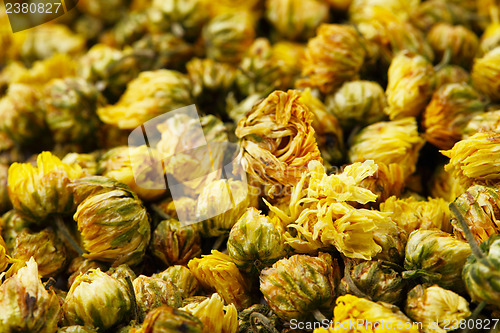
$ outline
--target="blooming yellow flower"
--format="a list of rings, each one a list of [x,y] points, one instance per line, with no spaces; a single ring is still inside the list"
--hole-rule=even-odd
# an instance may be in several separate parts
[[[74,207],[72,191],[67,187],[71,182],[84,174],[81,169],[77,164],[69,165],[64,163],[57,157],[48,152],[43,152],[37,156],[37,168],[28,163],[15,163],[10,166],[8,178],[8,190],[11,201],[15,209],[21,212],[25,217],[33,222],[39,221],[45,219],[49,214],[56,213],[70,213]]]
[[[193,274],[204,288],[211,290],[215,290],[224,300],[228,304],[234,304],[237,309],[243,309],[251,305],[250,295],[248,293],[248,283],[235,264],[231,260],[229,256],[213,249],[211,255],[205,255],[201,258],[196,258],[189,261],[188,266]]]

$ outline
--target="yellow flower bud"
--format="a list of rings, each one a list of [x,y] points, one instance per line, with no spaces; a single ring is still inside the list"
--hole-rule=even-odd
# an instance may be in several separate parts
[[[493,101],[497,102],[500,101],[500,81],[497,79],[500,74],[500,46],[493,49],[480,58],[475,59],[471,72],[471,77],[475,88],[489,97]]]
[[[162,279],[166,281],[170,281],[176,286],[180,293],[183,298],[192,297],[198,290],[199,286],[198,282],[194,276],[189,269],[185,266],[178,265],[174,265],[169,267],[165,270],[152,276],[154,277]]]

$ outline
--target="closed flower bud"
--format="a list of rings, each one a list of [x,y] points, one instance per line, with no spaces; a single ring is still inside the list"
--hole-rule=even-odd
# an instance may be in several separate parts
[[[389,116],[391,120],[407,117],[417,117],[424,109],[432,94],[434,86],[434,77],[435,73],[431,63],[422,56],[411,52],[403,52],[395,56],[392,61],[388,71],[388,83],[386,91],[388,106],[385,111]]]
[[[436,81],[435,88],[436,90],[445,85],[453,83],[468,83],[470,80],[470,75],[468,71],[457,65],[446,65],[436,71],[435,79]]]
[[[131,280],[135,280],[136,279],[136,275],[134,271],[127,265],[123,264],[116,267],[112,267],[108,270],[105,273],[116,279],[127,282],[126,281],[128,276]]]
[[[322,23],[326,23],[329,18],[329,5],[325,2],[314,0],[299,1],[295,0],[266,0],[266,16],[281,37],[291,40],[306,40],[314,36],[316,30]]]
[[[448,202],[441,198],[430,198],[425,201],[418,200],[413,197],[403,198],[399,199],[393,196],[388,199],[380,205],[380,211],[391,213],[391,217],[399,226],[405,230],[408,234],[417,229],[424,230],[436,228],[446,232],[452,232],[450,221],[451,215],[448,206]]]
[[[39,275],[44,278],[54,276],[65,268],[67,261],[67,252],[64,244],[58,237],[55,232],[47,228],[37,232],[32,232],[27,229],[25,229],[16,236],[15,247],[11,254],[15,259],[19,259],[26,262],[32,257],[37,261]]]
[[[86,176],[92,176],[97,174],[97,163],[98,153],[92,153],[88,154],[82,153],[69,153],[62,158],[62,162],[70,165],[75,164],[80,166],[85,177]]]
[[[500,46],[500,22],[492,22],[487,26],[485,30],[481,36],[479,50],[478,52],[480,56],[486,53],[499,46]]]
[[[195,316],[185,311],[167,306],[161,306],[149,312],[145,319],[141,329],[140,330],[141,333],[176,333],[181,331],[187,333],[203,333],[203,323]]]
[[[450,63],[462,66],[467,69],[470,67],[479,47],[479,42],[478,38],[474,32],[461,25],[454,26],[446,23],[441,23],[434,25],[428,33],[427,38],[430,44],[439,58],[445,57],[446,53],[449,51]]]
[[[180,222],[176,219],[167,219],[169,220],[164,220],[159,223],[153,233],[150,245],[151,253],[168,266],[175,265],[186,265],[190,259],[201,256],[201,239],[197,225],[186,225]]]
[[[187,220],[195,220],[196,216],[196,200],[189,197],[180,197],[175,200],[175,202],[172,198],[168,198],[161,201],[152,205],[153,209],[153,213],[156,213],[156,217],[159,218],[159,222],[165,219],[178,219],[178,216],[185,216]]]
[[[317,31],[317,35],[309,40],[306,49],[304,65],[302,71],[303,78],[296,84],[300,87],[305,87],[318,88],[324,93],[328,93],[332,92],[342,85],[346,81],[350,81],[356,79],[364,61],[365,51],[361,42],[361,38],[356,30],[352,27],[347,25],[327,24],[322,24]]]
[[[362,297],[368,297],[375,302],[380,301],[393,304],[399,303],[407,282],[402,277],[396,265],[381,261],[363,261],[359,262],[352,260],[348,260],[346,272],[350,277],[345,276],[341,279],[340,290],[341,295],[352,294]]]
[[[61,315],[59,300],[54,291],[47,291],[41,282],[38,274],[37,265],[34,259],[30,259],[16,274],[4,281],[0,288],[0,307],[2,310],[2,316],[0,316],[0,331],[5,332],[28,332],[51,333],[56,332]]]
[[[353,0],[353,1],[349,9],[349,13],[351,21],[358,23],[368,20],[373,16],[373,12],[380,8],[383,8],[394,14],[396,17],[402,20],[406,20],[417,8],[419,4],[419,1],[415,0],[406,1],[402,0],[392,0],[388,1],[384,0]]]
[[[477,114],[470,119],[467,124],[462,131],[462,136],[464,140],[475,134],[479,132],[500,132],[500,109],[495,111],[490,111]]]
[[[159,273],[153,275],[153,277],[159,278],[167,281],[171,281],[177,288],[183,299],[191,297],[198,291],[199,286],[198,282],[194,276],[189,269],[185,266],[178,265],[174,265],[169,267],[165,270]]]
[[[10,166],[8,178],[8,186],[9,196],[15,209],[19,211],[24,217],[32,222],[38,222],[46,218],[49,214],[60,213],[70,213],[74,210],[73,195],[71,189],[67,186],[74,180],[82,176],[82,169],[77,165],[70,165],[63,163],[60,159],[48,152],[43,152],[37,156],[37,168],[28,163],[15,163]]]
[[[249,286],[247,281],[238,269],[229,256],[213,249],[211,255],[205,255],[201,258],[192,259],[188,264],[189,269],[199,282],[202,287],[208,290],[214,290],[219,293],[227,304],[234,304],[238,310],[248,307],[251,303],[250,295],[248,294]]]
[[[383,162],[377,162],[378,169],[377,172],[373,175],[364,179],[360,182],[360,186],[369,190],[378,196],[375,203],[369,203],[366,205],[377,207],[391,196],[399,196],[403,191],[405,184],[405,176],[402,167],[396,163],[386,164]]]
[[[200,302],[193,302],[188,304],[181,309],[199,318],[203,324],[203,333],[236,333],[238,329],[238,313],[235,306],[233,304],[225,305],[223,300],[219,294],[215,293],[210,297]]]
[[[387,104],[385,93],[381,86],[377,82],[359,80],[344,83],[340,89],[334,94],[328,95],[325,100],[325,104],[328,110],[336,116],[343,127],[350,128],[360,124],[367,125],[383,120],[385,117],[384,110]]]
[[[126,54],[121,50],[102,44],[96,44],[80,59],[78,69],[79,75],[86,80],[95,84],[103,91],[105,95],[110,97],[114,100],[118,98],[124,91],[128,83],[138,76],[140,69],[138,58]]]
[[[215,61],[211,59],[206,59],[192,58],[186,65],[187,72],[192,86],[191,91],[197,106],[199,106],[202,110],[215,108],[215,112],[220,113],[225,113],[225,101],[226,97],[233,85],[236,78],[236,68],[229,64]]]
[[[475,182],[498,180],[500,171],[500,156],[498,150],[500,139],[500,135],[495,132],[480,132],[466,139],[460,141],[455,144],[451,150],[441,152],[450,159],[449,163],[445,166],[445,170],[452,173],[453,177],[457,179],[462,186],[466,188]]]
[[[82,274],[86,273],[92,269],[96,269],[98,268],[105,271],[107,267],[103,264],[99,262],[87,259],[81,256],[73,259],[68,267],[67,272],[69,276],[67,285],[69,289],[76,279]]]
[[[134,265],[141,261],[150,239],[150,227],[148,213],[139,198],[125,185],[104,177],[84,177],[73,183],[72,187],[75,192],[75,201],[79,204],[74,217],[81,235],[83,247],[86,252],[84,256],[89,259],[98,260],[111,263],[115,266],[122,264]]]
[[[183,74],[176,71],[163,69],[159,70],[143,72],[135,79],[129,82],[126,90],[118,102],[114,105],[105,106],[98,109],[98,115],[103,122],[117,126],[122,129],[132,129],[155,117],[172,110],[192,104],[188,78]]]
[[[420,149],[421,149],[425,141],[419,135],[415,118],[405,118],[399,120],[375,123],[364,128],[353,139],[349,152],[349,157],[351,162],[371,160],[384,163],[388,165],[395,163],[399,164],[403,171],[405,178],[415,171]]]
[[[252,207],[245,212],[231,230],[227,244],[228,252],[234,263],[241,269],[247,271],[259,271],[264,268],[269,266],[286,255],[288,251],[288,249],[278,229],[275,227],[270,218],[262,214],[257,209]]]
[[[164,21],[169,22],[172,26],[172,30],[181,38],[190,40],[196,38],[199,34],[203,26],[208,19],[207,4],[202,0],[153,0],[152,3],[152,7],[160,10]]]
[[[337,287],[340,277],[339,267],[329,254],[325,253],[319,253],[318,257],[314,257],[306,255],[295,255],[287,259],[285,258],[278,261],[272,267],[262,271],[260,277],[260,288],[268,304],[275,313],[281,318],[285,320],[296,319],[305,319],[310,318],[318,311],[329,315],[334,305],[334,300],[337,293]]]
[[[445,232],[436,229],[432,230],[416,230],[409,235],[408,242],[406,248],[406,254],[404,267],[409,271],[403,273],[403,277],[408,277],[416,276],[421,278],[425,283],[435,283],[443,287],[459,292],[464,290],[461,274],[466,259],[471,254],[471,250],[467,242],[455,238],[451,235]]]
[[[162,279],[153,277],[149,277],[142,275],[133,280],[133,285],[136,301],[142,318],[152,310],[163,305],[167,305],[176,308],[180,307],[181,303],[181,296],[179,291],[175,285],[170,281],[166,281]]]
[[[148,201],[157,199],[163,195],[166,191],[165,189],[154,189],[157,179],[149,177],[148,174],[163,174],[159,153],[154,149],[145,145],[137,147],[120,146],[110,150],[101,156],[98,162],[98,166],[97,173],[103,176],[108,177],[127,185],[143,200]]]
[[[137,57],[139,61],[141,71],[161,69],[161,68],[176,69],[183,69],[188,59],[192,57],[194,53],[193,47],[182,39],[170,33],[161,33],[159,34],[150,34],[146,35],[132,45],[131,55]]]
[[[260,183],[265,185],[274,186],[268,194],[272,194],[284,187],[289,187],[294,185],[299,181],[302,169],[306,167],[308,162],[312,160],[321,160],[320,152],[315,139],[315,132],[312,126],[313,115],[308,105],[302,101],[300,93],[294,89],[287,92],[275,91],[264,100],[255,105],[248,114],[237,123],[236,135],[241,139],[242,163],[245,170]]]
[[[45,89],[45,93],[46,113],[45,118],[53,137],[56,142],[65,143],[69,142],[80,143],[87,145],[92,142],[90,138],[97,128],[99,124],[99,120],[96,114],[97,107],[103,105],[104,101],[98,90],[94,86],[82,79],[78,78],[66,78],[52,81]]]
[[[40,139],[46,128],[44,116],[43,102],[41,93],[34,87],[23,84],[11,84],[8,89],[6,95],[0,99],[0,117],[1,121],[0,130],[6,133],[13,140],[19,144],[24,145],[34,143]]]
[[[468,257],[462,273],[466,288],[473,301],[478,302],[485,301],[489,304],[491,304],[498,308],[500,307],[500,291],[497,282],[500,278],[500,272],[499,268],[500,262],[498,258],[498,252],[500,248],[500,235],[493,235],[486,241],[480,244],[480,248],[483,253],[483,258],[477,258],[474,254]]]
[[[408,293],[405,310],[409,317],[415,321],[423,324],[423,332],[428,333],[443,333],[455,330],[459,328],[459,324],[471,314],[469,310],[468,302],[464,298],[453,292],[435,285],[428,287],[421,285],[417,285]],[[432,323],[438,323],[433,325]]]
[[[451,2],[445,2],[438,0],[433,0],[429,1],[421,2],[416,10],[410,13],[410,22],[423,31],[429,31],[433,26],[442,22],[450,24],[461,24],[467,26],[471,23],[473,15],[463,8]]]
[[[493,102],[500,102],[500,89],[498,77],[500,74],[500,46],[499,46],[486,53],[483,57],[475,59],[471,72],[471,77],[475,88],[489,97]]]
[[[455,200],[455,204],[464,217],[476,241],[481,243],[489,239],[493,234],[500,234],[500,216],[496,213],[500,211],[500,188],[496,186],[472,185],[462,194]],[[465,240],[465,234],[460,224],[454,215],[451,221],[455,235],[460,239]]]
[[[248,47],[251,45],[255,37],[255,24],[254,19],[249,12],[233,12],[219,15],[213,18],[204,26],[202,35],[203,41],[205,44],[207,57],[217,61],[236,64],[240,61]]]
[[[125,283],[104,273],[100,269],[96,269],[79,276],[72,285],[65,300],[63,307],[65,322],[69,325],[81,325],[93,327],[102,330],[108,329],[128,317],[132,308],[132,298],[131,291]]]
[[[447,203],[454,201],[464,191],[461,184],[448,172],[444,171],[444,165],[440,163],[436,168],[430,180],[429,184],[431,197],[438,198],[443,198]]]
[[[441,149],[451,149],[455,143],[461,139],[464,126],[474,115],[484,111],[486,104],[481,95],[473,88],[466,84],[461,84],[455,83],[442,86],[434,93],[430,102],[423,113],[423,125],[425,129],[425,138],[431,143]]]
[[[360,328],[366,333],[392,331],[396,326],[398,332],[405,333],[419,333],[418,326],[412,323],[410,319],[403,314],[397,306],[382,302],[375,303],[363,298],[359,298],[353,295],[346,295],[337,298],[333,315],[334,319],[331,325],[336,328],[339,327],[345,327],[350,328],[345,330],[346,333],[352,333],[359,332]],[[332,333],[339,330],[331,328],[327,329],[324,328],[313,331],[316,333]],[[352,323],[359,323],[362,322],[358,329],[356,325],[348,326]]]

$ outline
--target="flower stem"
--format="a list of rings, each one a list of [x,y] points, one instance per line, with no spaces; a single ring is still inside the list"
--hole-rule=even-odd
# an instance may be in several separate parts
[[[57,215],[55,217],[56,226],[61,233],[64,238],[79,255],[81,256],[84,252],[73,237],[68,229],[61,216]]]
[[[455,203],[451,203],[449,206],[451,211],[456,217],[459,222],[467,240],[471,248],[473,254],[476,258],[477,259],[481,259],[485,257],[484,253],[483,253],[473,235],[466,221],[462,214],[459,210]]]

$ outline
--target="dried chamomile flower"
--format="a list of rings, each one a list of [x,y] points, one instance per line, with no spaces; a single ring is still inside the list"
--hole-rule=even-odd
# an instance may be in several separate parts
[[[460,24],[468,27],[471,22],[474,15],[463,8],[452,3],[439,0],[431,0],[429,1],[421,2],[415,10],[410,13],[410,22],[423,31],[428,31],[435,25],[440,23],[455,24]]]
[[[158,152],[153,148],[143,145],[138,147],[120,146],[112,149],[101,156],[98,162],[97,174],[114,179],[121,183],[128,185],[142,200],[149,201],[157,199],[163,195],[166,191],[165,189],[154,189],[157,179],[147,175],[156,174],[162,174],[161,162]],[[164,182],[161,178],[159,181]]]
[[[315,137],[315,132],[312,126],[313,114],[309,106],[301,100],[301,94],[294,89],[287,92],[275,91],[265,99],[254,106],[238,123],[236,134],[241,140],[241,163],[249,175],[257,180],[262,184],[273,186],[268,195],[272,196],[274,192],[278,192],[280,188],[293,186],[300,180],[301,173],[309,161],[316,160],[322,161]]]
[[[474,255],[469,256],[464,266],[462,275],[467,290],[473,301],[478,302],[484,301],[495,306],[496,308],[500,307],[500,293],[497,282],[500,278],[500,272],[499,267],[500,263],[498,254],[500,250],[500,235],[492,235],[489,239],[480,245],[480,253],[474,250]],[[476,248],[478,244],[474,244]]]
[[[72,32],[67,26],[60,24],[50,24],[48,25],[42,25],[34,29],[26,30],[23,34],[23,40],[20,51],[22,58],[28,62],[49,58],[58,53],[67,54],[71,56],[75,56],[80,54],[84,51],[86,42],[83,37]]]
[[[459,328],[459,324],[471,314],[468,302],[461,296],[449,290],[440,287],[436,285],[426,287],[422,285],[416,285],[408,294],[405,309],[406,314],[412,319],[423,324],[423,332],[428,333],[443,333],[455,330]]]
[[[375,174],[364,179],[359,184],[360,186],[369,190],[378,196],[374,203],[367,203],[367,205],[377,207],[391,196],[398,196],[402,193],[405,186],[405,176],[403,170],[400,165],[396,163],[386,164],[383,162],[377,162],[376,164],[378,168]]]
[[[181,294],[175,285],[170,281],[166,281],[159,278],[141,275],[133,280],[133,287],[140,317],[144,318],[144,316],[152,310],[163,305],[167,305],[177,309],[181,304]]]
[[[238,313],[234,304],[225,305],[224,301],[220,295],[215,293],[208,298],[200,302],[191,302],[180,309],[183,310],[199,318],[203,325],[202,333],[236,333],[238,329]]]
[[[321,313],[330,314],[334,305],[334,301],[337,294],[337,288],[340,278],[339,268],[337,262],[332,260],[331,256],[326,253],[319,253],[317,257],[306,255],[297,255],[277,261],[273,266],[262,271],[260,277],[260,288],[268,305],[279,317],[285,320],[298,319],[309,319],[316,314],[316,318],[321,318],[317,312]]]
[[[86,259],[80,256],[73,259],[68,268],[67,272],[69,276],[67,285],[69,289],[74,282],[80,275],[84,274],[93,269],[99,268],[103,271],[105,271],[107,267],[103,263],[92,260]]]
[[[353,294],[359,297],[364,297],[376,302],[380,301],[393,304],[399,303],[405,288],[406,282],[401,275],[397,265],[382,261],[364,261],[348,260],[346,263],[346,269],[345,274],[341,281],[340,290],[340,295]]]
[[[266,0],[266,16],[281,38],[292,40],[306,40],[314,36],[317,28],[323,23],[329,22],[329,7],[326,2],[315,0],[308,0],[304,1],[296,0]]]
[[[152,0],[152,7],[160,10],[163,20],[169,22],[172,26],[171,28],[172,32],[181,37],[188,40],[195,39],[199,34],[203,26],[209,18],[206,5],[203,0]]]
[[[436,90],[445,85],[453,83],[468,83],[470,80],[470,75],[468,71],[461,67],[457,65],[447,65],[440,68],[436,71],[435,78],[435,88]]]
[[[498,77],[500,74],[500,46],[499,46],[486,53],[483,57],[475,59],[471,72],[471,77],[475,88],[489,97],[492,101],[496,102],[500,101],[500,89]]]
[[[416,117],[423,111],[433,92],[434,84],[434,77],[435,73],[431,63],[422,56],[411,52],[401,52],[393,58],[388,73],[388,83],[386,91],[388,106],[385,111],[389,116],[391,120],[407,117]]]
[[[97,160],[100,154],[100,153],[96,152],[91,153],[69,153],[63,157],[61,161],[69,165],[76,164],[80,166],[85,177],[86,176],[91,176],[97,174]]]
[[[119,20],[122,16],[126,14],[126,10],[128,6],[128,1],[124,0],[113,0],[104,2],[89,0],[83,0],[78,2],[78,10],[85,14],[89,15],[107,23],[114,23]]]
[[[35,87],[24,84],[11,84],[8,89],[6,95],[0,99],[0,120],[1,118],[0,130],[8,134],[9,137],[17,143],[23,145],[27,145],[39,141],[46,129],[46,125],[44,115],[44,104],[41,93]]]
[[[441,286],[461,293],[464,289],[462,278],[462,272],[466,259],[471,253],[471,249],[467,242],[455,238],[451,235],[438,229],[430,230],[415,230],[409,235],[406,250],[406,254],[404,266],[408,271],[403,273],[403,277],[409,278],[413,277],[420,277],[423,282],[430,283],[435,283]]]
[[[160,34],[155,34],[147,35],[134,43],[131,51],[132,55],[138,58],[141,70],[154,70],[163,68],[174,69],[183,69],[188,59],[192,58],[194,51],[193,47],[182,39],[170,33],[162,33]]]
[[[126,283],[110,276],[97,268],[77,277],[69,290],[63,305],[64,321],[67,325],[81,325],[93,327],[99,330],[106,330],[118,323],[129,316],[132,309],[132,291],[128,287]]]
[[[277,42],[272,45],[271,55],[271,59],[274,65],[276,65],[279,69],[280,76],[277,81],[275,81],[276,88],[283,90],[293,87],[295,82],[299,77],[301,73],[302,63],[304,62],[306,45],[304,44],[282,40]]]
[[[466,139],[475,134],[479,132],[495,132],[500,133],[500,110],[495,110],[476,114],[474,117],[472,117],[462,131],[463,139]]]
[[[217,61],[236,64],[240,61],[247,49],[252,43],[255,37],[254,19],[249,12],[231,12],[229,13],[221,14],[213,18],[204,26],[202,34],[203,41],[206,49],[206,53],[207,57]]]
[[[139,332],[144,333],[175,333],[179,332],[194,333],[202,333],[204,325],[197,317],[184,310],[177,309],[167,306],[161,306],[149,312],[145,319]]]
[[[114,125],[122,129],[132,129],[143,124],[150,119],[172,110],[192,104],[188,78],[183,74],[177,71],[161,69],[161,70],[143,72],[135,79],[128,84],[127,89],[116,104],[98,108],[98,115],[103,122]]]
[[[464,83],[453,83],[441,86],[433,95],[423,114],[423,125],[425,129],[425,138],[431,143],[441,149],[451,149],[456,142],[460,140],[462,136],[463,128],[474,115],[484,111],[486,104],[481,95],[472,87]]]
[[[49,333],[56,332],[58,323],[61,316],[61,310],[58,298],[53,290],[47,291],[39,278],[37,265],[34,259],[30,259],[17,273],[3,282],[0,286],[0,307],[2,311],[0,318],[0,331],[5,332],[26,332]]]
[[[105,177],[94,177],[81,178],[74,182],[71,186],[75,194],[75,202],[79,205],[73,218],[77,223],[81,236],[83,247],[86,252],[83,256],[89,259],[98,260],[111,263],[115,266],[122,264],[134,265],[141,261],[150,239],[150,227],[148,213],[140,200],[128,186]]]
[[[341,88],[337,90],[334,94],[327,95],[325,99],[325,104],[328,110],[335,115],[344,128],[352,128],[357,125],[368,125],[383,120],[385,117],[384,110],[387,104],[385,93],[381,86],[377,82],[357,80],[344,83]]]
[[[208,290],[215,290],[224,300],[226,304],[234,304],[237,309],[243,309],[251,305],[251,301],[248,288],[249,286],[248,282],[241,273],[228,255],[222,253],[213,249],[211,255],[205,255],[200,258],[192,259],[188,264],[189,269],[199,282],[202,287]]]
[[[4,213],[12,207],[8,194],[8,172],[9,166],[6,164],[0,163],[0,214]]]
[[[186,70],[192,86],[191,91],[196,104],[203,110],[213,110],[214,113],[225,114],[225,101],[226,97],[233,85],[236,78],[236,68],[229,64],[218,62],[208,58],[204,59],[196,58],[192,58],[186,65]]]
[[[492,234],[500,234],[500,189],[498,185],[487,186],[483,185],[472,185],[454,201],[456,206],[465,219],[475,240],[481,243],[489,239]],[[454,234],[460,239],[465,240],[465,234],[460,224],[455,216],[450,220],[454,230]]]
[[[160,222],[156,227],[152,235],[151,241],[149,246],[153,255],[159,259],[168,266],[177,265],[185,265],[193,258],[201,256],[201,239],[198,226],[191,224],[186,224],[179,222],[176,218],[171,218]]]
[[[343,160],[344,152],[344,141],[342,128],[336,116],[317,98],[312,94],[310,89],[306,88],[301,94],[300,101],[307,105],[312,112],[313,116],[312,126],[315,130],[317,143],[322,155],[323,159],[333,164]]]
[[[438,58],[444,58],[449,57],[449,63],[459,65],[467,69],[470,67],[479,47],[479,40],[474,32],[461,25],[454,26],[446,23],[438,23],[431,28],[427,35],[427,38],[435,53]]]
[[[201,234],[206,237],[215,237],[223,235],[227,235],[233,226],[249,207],[257,207],[258,203],[258,197],[254,188],[246,182],[237,180],[227,179],[220,179],[207,184],[200,194],[198,198],[196,210],[196,216],[203,220],[200,229]]]
[[[11,253],[13,258],[27,262],[30,258],[34,258],[38,266],[38,273],[43,278],[54,276],[65,268],[68,259],[66,247],[62,241],[53,230],[46,228],[38,232],[33,232],[27,229],[22,230],[16,237],[14,250]]]
[[[133,57],[118,49],[102,44],[96,44],[83,56],[79,60],[78,72],[80,76],[90,82],[94,83],[98,89],[104,93],[106,97],[116,100],[125,90],[127,84],[138,76],[140,71],[140,65],[137,57]]]
[[[99,124],[99,119],[97,116],[96,111],[99,106],[104,105],[104,101],[98,90],[92,85],[80,78],[68,78],[55,80],[46,86],[45,99],[45,119],[49,129],[55,142],[67,143],[70,142],[88,144],[92,136]]]
[[[177,288],[179,292],[184,299],[191,297],[198,291],[199,287],[198,281],[196,279],[189,269],[185,266],[179,265],[175,265],[169,267],[165,270],[159,273],[153,275],[153,277],[159,278],[167,281],[171,281]]]
[[[448,206],[448,202],[441,198],[430,198],[424,201],[417,200],[414,197],[398,198],[394,196],[389,198],[380,205],[380,211],[390,213],[393,220],[408,233],[418,229],[423,230],[436,228],[446,232],[451,232],[452,228],[450,221],[451,216]]]
[[[28,163],[15,163],[10,166],[8,178],[8,186],[9,196],[14,208],[20,212],[27,220],[36,223],[46,218],[49,214],[60,213],[70,213],[74,210],[73,195],[72,190],[67,186],[73,181],[83,175],[81,168],[77,165],[70,165],[63,163],[60,159],[48,152],[43,152],[37,156],[37,168]]]
[[[353,295],[346,295],[337,298],[333,316],[333,321],[329,328],[324,328],[316,329],[313,333],[330,333],[339,332],[341,328],[348,328],[341,331],[348,333],[360,332],[360,329],[367,333],[378,332],[388,333],[394,331],[394,327],[398,327],[398,332],[405,333],[419,333],[418,327],[395,306],[384,302],[372,302],[364,298],[360,298]],[[349,324],[350,323],[364,323],[358,327]]]
[[[324,93],[328,93],[332,92],[341,86],[344,82],[356,79],[364,61],[365,51],[361,41],[361,37],[358,33],[352,26],[333,24],[321,24],[317,31],[317,35],[313,38],[309,39],[306,50],[304,64],[302,70],[302,79],[296,84],[300,87],[305,87],[318,88]]]
[[[445,170],[452,173],[453,177],[457,179],[464,188],[466,188],[475,182],[480,181],[498,180],[500,177],[500,134],[493,132],[479,132],[466,139],[460,141],[455,144],[451,150],[441,152],[446,156],[450,158],[449,164],[445,165]]]
[[[399,164],[403,170],[405,178],[416,170],[416,164],[420,150],[424,144],[425,140],[419,135],[415,118],[404,118],[404,119],[375,123],[364,128],[358,133],[354,137],[348,153],[351,162],[373,160],[378,163],[381,162],[389,165],[393,163]]]
[[[227,244],[228,251],[229,255],[238,268],[247,271],[257,272],[264,268],[269,266],[286,255],[288,251],[288,249],[280,232],[271,221],[271,219],[263,214],[255,208],[249,208],[240,218],[236,224],[232,227]]]

